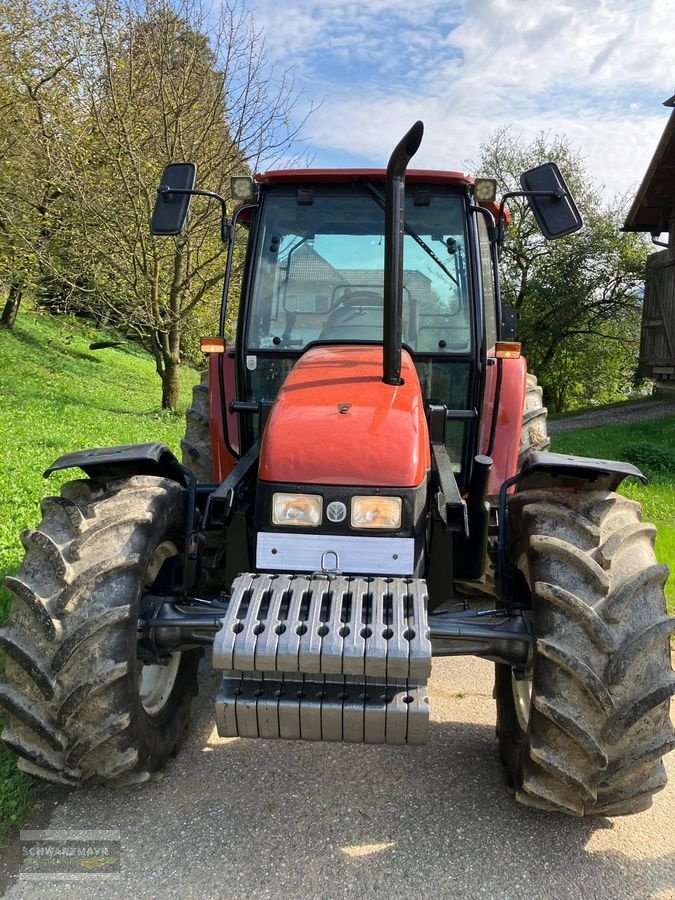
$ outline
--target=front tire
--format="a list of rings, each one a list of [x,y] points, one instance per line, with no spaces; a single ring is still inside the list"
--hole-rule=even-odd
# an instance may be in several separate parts
[[[168,479],[140,476],[110,481],[104,486],[88,480],[64,484],[61,497],[46,498],[42,503],[43,519],[38,529],[22,533],[26,555],[20,573],[5,582],[14,596],[9,623],[0,632],[0,646],[6,654],[6,681],[0,684],[0,702],[10,717],[1,737],[19,755],[18,768],[47,780],[74,785],[93,781],[118,785],[143,781],[159,770],[176,751],[186,731],[192,697],[197,693],[198,650],[171,655],[162,666],[144,664],[137,656],[137,629],[142,593],[155,580],[165,560],[176,554],[184,527],[184,489]]]
[[[675,735],[669,717],[669,699],[675,692],[675,678],[670,666],[669,635],[675,631],[675,620],[666,614],[663,588],[669,569],[656,563],[653,551],[655,527],[640,522],[640,505],[611,492],[541,489],[515,494],[509,505],[511,561],[523,575],[523,588],[531,590],[534,657],[530,672],[514,673],[509,666],[497,665],[496,691],[501,755],[517,799],[525,805],[579,815],[623,815],[649,808],[653,795],[667,783],[661,757],[675,746]]]

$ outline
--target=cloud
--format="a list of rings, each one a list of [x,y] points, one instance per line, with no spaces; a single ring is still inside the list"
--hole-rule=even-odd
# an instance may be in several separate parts
[[[299,76],[315,80],[348,83],[358,82],[360,69],[364,66],[380,65],[382,75],[395,70],[404,77],[428,64],[428,48],[438,44],[438,40],[460,21],[462,4],[435,0],[418,0],[413,4],[399,0],[371,0],[367,3],[342,2],[338,0],[298,0],[280,11],[278,4],[269,0],[258,0],[252,8],[257,25],[263,29],[267,51],[273,60],[287,65],[293,63]],[[458,52],[444,50],[444,56]]]
[[[516,0],[467,0],[465,20],[447,37],[451,43],[463,51],[466,70],[472,74],[483,73],[488,78],[495,75],[507,89],[519,88],[529,96],[537,96],[548,90],[562,87],[576,91],[607,91],[614,94],[639,85],[657,88],[667,84],[672,76],[672,31],[664,25],[673,13],[670,0],[638,3],[633,0],[614,0],[597,3],[586,0],[550,0],[545,4],[532,4]]]
[[[316,164],[329,166],[334,152],[360,157],[363,164],[383,166],[391,149],[407,128],[419,117],[425,121],[425,138],[415,161],[415,167],[464,171],[468,161],[478,158],[479,145],[498,129],[509,125],[526,140],[532,140],[540,131],[568,136],[585,157],[588,171],[599,183],[604,184],[606,197],[625,193],[636,186],[644,174],[662,132],[667,114],[619,116],[587,109],[577,116],[561,115],[554,109],[541,114],[522,115],[516,119],[505,110],[498,116],[485,114],[478,105],[457,115],[451,98],[389,97],[380,93],[374,95],[362,95],[356,104],[351,97],[328,98],[306,126],[310,144],[318,149]]]
[[[544,5],[521,0],[369,0],[368,4],[327,0],[297,0],[282,10],[271,0],[256,0],[255,19],[264,32],[270,59],[284,66],[294,64],[298,85],[322,107],[309,120],[306,132],[319,164],[341,164],[345,158],[367,164],[382,164],[393,144],[417,117],[423,118],[428,128],[416,165],[461,169],[465,160],[476,157],[479,144],[495,129],[512,124],[527,140],[541,130],[568,135],[586,156],[590,173],[607,186],[607,193],[627,191],[641,180],[669,114],[657,104],[672,93],[672,31],[669,27],[671,0],[548,0]]]

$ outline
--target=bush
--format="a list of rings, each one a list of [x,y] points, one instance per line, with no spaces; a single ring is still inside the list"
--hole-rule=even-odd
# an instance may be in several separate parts
[[[675,450],[650,442],[643,441],[627,443],[622,447],[622,458],[645,471],[645,474],[658,474],[675,473]]]

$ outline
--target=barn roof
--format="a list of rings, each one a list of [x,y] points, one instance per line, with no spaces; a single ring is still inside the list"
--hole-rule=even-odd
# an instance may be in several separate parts
[[[675,210],[675,108],[671,115],[626,219],[624,231],[640,231],[659,233],[669,230],[668,220]],[[675,107],[675,96],[664,103],[665,106]]]

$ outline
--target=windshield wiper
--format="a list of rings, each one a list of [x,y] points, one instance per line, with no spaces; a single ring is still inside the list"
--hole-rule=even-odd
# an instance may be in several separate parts
[[[404,230],[434,261],[449,278],[459,287],[459,280],[452,274],[433,250],[415,231],[408,223],[404,222]],[[384,197],[378,189],[369,181],[364,181],[363,185],[373,196],[384,211],[385,203]]]

